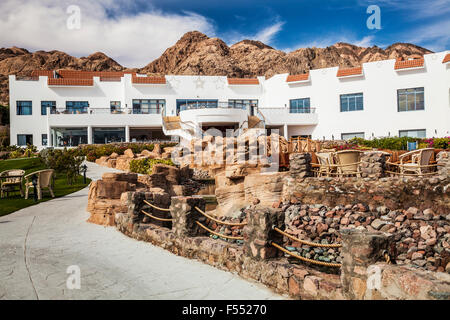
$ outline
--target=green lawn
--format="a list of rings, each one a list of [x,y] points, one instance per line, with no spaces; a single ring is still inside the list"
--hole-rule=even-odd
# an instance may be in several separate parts
[[[25,175],[38,170],[47,169],[40,158],[19,158],[21,159],[0,160],[0,172],[11,169],[22,169],[26,171]],[[20,192],[18,191],[14,194],[10,193],[10,197],[6,198],[0,199],[0,217],[26,207],[36,204],[33,199],[33,189],[30,189],[29,199],[26,200],[20,197]],[[83,184],[83,180],[82,175],[78,177],[73,185],[69,185],[65,174],[57,172],[54,187],[55,198],[69,194],[79,190],[85,187],[90,183],[90,179],[87,179],[87,184]],[[49,193],[44,188],[43,199],[37,202],[44,202],[52,199]]]

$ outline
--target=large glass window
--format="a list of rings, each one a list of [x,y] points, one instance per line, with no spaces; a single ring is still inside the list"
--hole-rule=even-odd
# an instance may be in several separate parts
[[[245,99],[243,100],[233,99],[229,99],[228,102],[230,108],[234,108],[238,109],[249,110],[253,107],[253,108],[258,106],[258,100],[249,100]]]
[[[18,134],[17,137],[17,145],[20,146],[32,145],[33,143],[33,135],[22,134]]]
[[[89,104],[89,102],[87,101],[66,101],[66,112],[70,114],[83,114],[88,112]]]
[[[93,128],[93,142],[96,144],[103,144],[117,142],[124,142],[125,140],[125,128]]]
[[[218,106],[218,100],[207,100],[187,99],[177,99],[176,104],[177,102],[177,114],[181,111],[192,109],[213,108],[217,108]]]
[[[163,99],[133,99],[133,114],[160,114],[163,107],[165,107],[165,100]]]
[[[47,115],[47,108],[51,109],[50,110],[50,113],[55,113],[56,107],[56,101],[41,101],[41,115]]]
[[[424,110],[424,87],[419,87],[421,88],[401,89],[397,90],[398,102],[398,111],[400,112],[407,111]]]
[[[364,132],[359,132],[357,133],[342,133],[341,136],[341,140],[349,140],[355,138],[363,138],[364,140]]]
[[[17,115],[32,115],[32,101],[17,101],[16,104],[17,107],[16,112]]]
[[[52,142],[53,146],[58,147],[73,147],[77,146],[81,144],[87,144],[88,140],[87,128],[52,128],[51,132],[52,136]]]
[[[363,110],[363,93],[357,93],[353,94],[346,94],[340,95],[340,111],[342,112],[355,111]]]
[[[304,98],[300,99],[296,99],[290,100],[290,113],[309,113],[311,112],[310,105],[310,98]]]
[[[422,138],[426,138],[426,129],[418,129],[416,130],[400,130],[399,132],[399,136],[401,137],[405,137]]]

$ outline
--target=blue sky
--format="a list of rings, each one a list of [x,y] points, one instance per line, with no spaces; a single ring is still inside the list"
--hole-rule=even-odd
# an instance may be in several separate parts
[[[0,4],[0,30],[5,30],[0,35],[0,46],[5,47],[15,45],[34,50],[48,50],[57,49],[78,56],[86,55],[96,51],[104,52],[122,64],[129,67],[142,66],[156,58],[168,47],[172,45],[187,31],[198,30],[212,37],[219,37],[229,45],[246,38],[262,41],[277,49],[288,51],[310,46],[325,47],[341,41],[363,46],[377,45],[383,48],[395,42],[410,42],[435,51],[450,49],[450,0],[390,0],[332,0],[326,1],[308,0],[238,0],[216,1],[192,0],[188,1],[169,0],[3,0]],[[369,16],[366,12],[368,5],[378,5],[381,11],[381,30],[369,30],[365,24]],[[68,14],[66,10],[69,5],[79,5],[81,14],[81,28],[74,30],[65,29]]]

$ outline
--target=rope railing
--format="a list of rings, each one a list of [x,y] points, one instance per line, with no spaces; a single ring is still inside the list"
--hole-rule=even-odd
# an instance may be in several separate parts
[[[218,233],[212,230],[205,226],[201,223],[197,221],[195,221],[197,225],[198,225],[202,228],[210,233],[219,237],[225,238],[228,239],[239,240],[243,240],[243,237],[229,236]]]
[[[199,208],[196,206],[195,205],[195,209],[203,215],[209,219],[217,223],[229,226],[244,226],[248,224],[246,223],[232,223],[219,220],[207,214]]]
[[[148,205],[153,208],[161,211],[170,212],[170,209],[168,208],[161,208],[154,205],[145,200],[142,201]]]
[[[156,220],[164,222],[173,222],[174,220],[175,219],[161,218],[154,216],[147,212],[143,210],[141,210],[141,212],[150,217]]]
[[[303,261],[314,264],[323,266],[332,267],[340,267],[343,265],[336,263],[334,263],[319,261],[312,259],[306,258],[299,255],[295,254],[291,252],[279,245],[271,241],[270,244],[276,248],[282,251],[291,256]]]
[[[401,168],[405,171],[414,171],[418,169],[423,170],[421,169],[432,168],[437,167],[443,165],[441,164],[421,165],[414,166],[410,166],[406,164],[398,163],[386,162],[386,165],[392,166],[396,167]],[[388,173],[393,175],[408,176],[422,176],[435,175],[439,173],[437,171],[431,172],[414,173],[396,172],[398,171],[385,170],[385,173]]]
[[[330,248],[338,248],[342,247],[342,244],[324,244],[316,243],[308,241],[303,240],[295,237],[289,234],[274,226],[272,229],[283,235],[296,242],[298,242],[305,245],[317,247]]]

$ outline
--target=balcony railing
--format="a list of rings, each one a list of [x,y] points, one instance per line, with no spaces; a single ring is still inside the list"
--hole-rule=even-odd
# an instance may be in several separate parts
[[[225,102],[206,101],[202,102],[195,102],[183,104],[179,106],[179,110],[181,111],[197,109],[217,108],[232,109],[240,109],[245,110],[251,105],[247,104],[243,104],[231,102]]]
[[[71,109],[65,108],[51,108],[49,113],[53,115],[58,114],[116,114],[160,114],[162,109],[141,109],[117,108],[113,109],[109,108],[75,108]]]
[[[288,114],[308,113],[315,113],[316,109],[316,108],[311,107],[301,108],[274,108],[276,107],[270,108],[257,108],[264,114],[265,111],[267,111],[267,113],[274,113],[283,114],[290,113]]]

